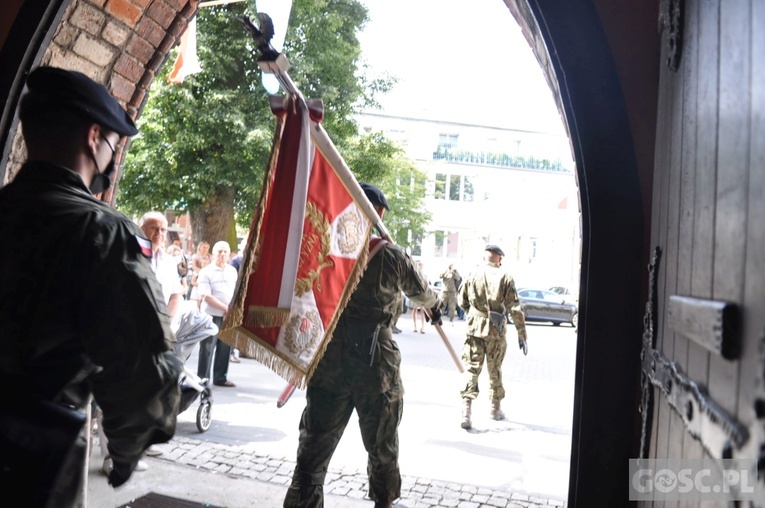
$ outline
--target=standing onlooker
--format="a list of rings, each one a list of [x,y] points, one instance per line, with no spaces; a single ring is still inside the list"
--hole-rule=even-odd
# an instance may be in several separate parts
[[[188,293],[188,289],[189,289],[187,281],[188,277],[188,261],[181,248],[176,245],[171,245],[166,249],[166,253],[172,257],[177,261],[177,271],[180,282],[184,290],[183,294],[184,298]]]
[[[490,416],[496,421],[505,418],[501,408],[501,401],[505,396],[501,369],[507,346],[506,333],[507,311],[511,313],[518,333],[519,345],[522,348],[527,338],[525,322],[513,277],[508,273],[500,268],[504,253],[497,245],[487,245],[485,249],[485,264],[481,266],[461,285],[460,294],[461,307],[467,311],[467,336],[463,347],[462,360],[465,370],[465,385],[461,392],[463,407],[461,427],[465,429],[471,428],[471,402],[479,395],[478,380],[485,359],[488,368],[490,387],[489,395],[492,405]]]
[[[199,272],[198,285],[202,311],[212,316],[213,321],[220,329],[227,313],[230,301],[233,297],[237,281],[237,270],[228,263],[230,247],[226,241],[219,241],[213,245],[213,263],[205,267]],[[231,348],[216,335],[207,337],[200,342],[200,349],[198,361],[198,377],[212,379],[214,386],[235,387],[236,385],[227,379]]]
[[[420,333],[424,334],[425,324],[426,320],[425,313],[425,309],[413,302],[412,305],[412,315],[414,328],[414,332],[418,332],[418,315],[419,317],[419,329]],[[422,272],[424,268],[424,263],[420,261],[417,263],[418,269]]]
[[[196,252],[191,259],[191,263],[192,273],[189,282],[190,289],[188,295],[188,299],[197,302],[197,307],[201,306],[201,303],[198,291],[198,277],[201,269],[207,266],[212,262],[212,258],[209,252],[210,247],[208,242],[202,241],[197,246]]]
[[[23,506],[78,506],[87,445],[80,434],[91,395],[104,412],[103,422],[113,466],[108,481],[115,487],[127,482],[143,453],[150,445],[168,441],[174,436],[180,400],[179,377],[184,365],[169,348],[174,338],[159,283],[150,268],[150,244],[136,224],[94,196],[109,188],[115,167],[115,148],[123,137],[138,133],[133,121],[105,87],[81,73],[40,66],[29,74],[19,113],[28,158],[11,183],[0,189],[0,236],[3,240],[0,262],[0,385],[9,388],[3,399],[4,416],[0,419],[0,484],[7,499],[20,499]]]
[[[179,259],[168,254],[163,248],[165,243],[168,223],[163,213],[152,211],[144,214],[139,221],[139,226],[144,233],[151,242],[151,268],[162,286],[163,295],[172,321],[177,316],[183,300],[183,287],[180,281],[178,269]]]
[[[362,441],[368,454],[369,495],[375,502],[375,507],[389,507],[400,496],[401,480],[398,463],[398,426],[402,417],[404,392],[399,371],[401,357],[390,330],[394,303],[401,290],[421,306],[431,307],[439,304],[437,296],[429,287],[425,278],[408,255],[400,247],[387,243],[368,260],[366,270],[339,319],[333,337],[308,384],[306,395],[306,406],[302,415],[296,465],[283,507],[323,507],[323,486],[329,462],[354,410],[358,413]],[[389,207],[382,192],[375,187],[361,183],[366,195],[381,218]],[[439,323],[440,310],[433,307],[433,322]],[[375,237],[373,241],[385,241]]]
[[[239,272],[242,262],[243,258],[242,251],[244,247],[240,246],[237,252],[237,254],[230,259],[229,264],[235,268]],[[240,363],[240,354],[239,350],[235,348],[231,348],[230,358],[230,362],[235,363]]]
[[[444,311],[448,315],[450,323],[452,323],[456,312],[457,302],[457,292],[462,278],[452,264],[450,264],[447,270],[440,275],[442,282],[442,296],[441,296],[444,307]]]

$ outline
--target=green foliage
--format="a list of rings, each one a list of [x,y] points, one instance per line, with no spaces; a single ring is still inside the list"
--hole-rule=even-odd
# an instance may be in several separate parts
[[[118,206],[128,212],[138,213],[148,209],[172,209],[188,211],[207,206],[218,188],[235,188],[235,201],[232,205],[238,214],[249,215],[259,194],[265,166],[271,147],[274,121],[269,109],[267,97],[259,82],[259,73],[254,54],[248,49],[249,41],[246,32],[232,17],[238,5],[202,9],[198,15],[198,54],[203,71],[188,77],[182,85],[169,84],[166,79],[172,65],[165,65],[152,86],[149,99],[139,122],[140,132],[132,141],[120,187]],[[172,63],[176,57],[174,51],[167,62]]]
[[[352,140],[344,152],[344,159],[359,181],[371,183],[379,187],[385,195],[391,209],[384,214],[383,222],[395,243],[404,247],[409,246],[410,240],[422,235],[432,215],[422,208],[422,203],[425,195],[427,175],[416,167],[413,162],[404,157],[403,150],[379,133],[375,133]]]
[[[261,79],[254,42],[236,18],[246,14],[254,20],[256,14],[246,2],[199,9],[197,16],[197,48],[202,72],[190,76],[180,85],[167,83],[167,77],[178,52],[173,50],[154,82],[139,121],[140,132],[131,141],[117,195],[117,208],[130,215],[140,215],[146,211],[170,209],[192,213],[194,241],[229,238],[232,216],[241,227],[249,227],[258,200],[273,141],[275,123]],[[420,205],[425,192],[422,188],[399,186],[397,181],[425,180],[396,148],[379,135],[360,138],[353,117],[362,108],[375,105],[375,94],[386,92],[394,82],[389,79],[372,79],[365,74],[357,34],[367,20],[366,7],[354,0],[294,0],[284,51],[292,66],[290,76],[306,98],[322,98],[325,108],[324,127],[359,179],[377,183],[395,203],[395,210],[386,217],[386,225],[397,241],[405,245],[406,233],[403,227],[422,228],[426,221]]]

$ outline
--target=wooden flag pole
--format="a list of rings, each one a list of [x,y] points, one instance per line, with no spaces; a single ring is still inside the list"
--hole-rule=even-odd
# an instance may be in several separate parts
[[[311,122],[311,137],[313,141],[336,172],[346,188],[383,238],[392,243],[392,239],[388,231],[350,169],[321,124],[317,122]],[[278,52],[271,46],[269,41],[273,34],[273,24],[266,13],[258,13],[262,31],[255,27],[249,19],[245,17],[239,20],[252,35],[262,55],[258,60],[258,64],[262,71],[273,74],[287,94],[295,97],[299,100],[306,101],[287,72],[290,67],[289,62],[283,54]],[[464,367],[440,324],[434,324],[436,330],[460,373],[464,372]],[[277,407],[282,407],[288,401],[295,389],[295,383],[291,382],[283,391],[277,402]],[[430,309],[424,309],[428,318],[432,321],[432,314]]]

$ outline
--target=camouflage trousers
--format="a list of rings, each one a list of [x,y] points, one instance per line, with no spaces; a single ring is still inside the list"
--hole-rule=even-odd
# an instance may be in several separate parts
[[[502,380],[502,366],[507,347],[506,338],[481,338],[468,335],[464,344],[461,358],[465,371],[464,376],[465,384],[460,393],[462,398],[475,399],[479,393],[478,380],[485,360],[489,375],[489,397],[492,402],[499,402],[506,396]]]
[[[450,322],[453,321],[454,317],[456,313],[457,303],[457,292],[444,292],[442,295],[443,309],[448,312],[444,315],[448,315]]]
[[[388,327],[380,330],[373,358],[368,355],[371,347],[366,340],[367,331],[355,326],[347,327],[340,323],[308,386],[306,394],[306,406],[301,417],[296,465],[291,483],[283,504],[284,508],[319,508],[323,506],[323,487],[330,460],[355,409],[358,415],[362,440],[368,455],[369,496],[379,506],[387,506],[400,496],[401,480],[398,462],[399,447],[397,429],[402,417],[403,407],[403,390],[399,373],[400,354]]]

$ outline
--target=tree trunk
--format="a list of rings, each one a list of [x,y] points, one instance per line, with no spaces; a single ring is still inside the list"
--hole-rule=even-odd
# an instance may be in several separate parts
[[[230,225],[234,219],[233,207],[235,190],[233,186],[217,186],[206,202],[197,208],[190,208],[190,212],[194,250],[201,240],[210,243],[211,251],[215,242],[228,239],[228,233]],[[231,246],[232,252],[237,246]]]

